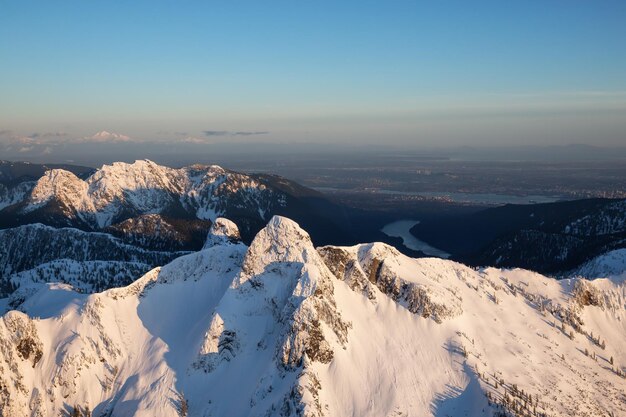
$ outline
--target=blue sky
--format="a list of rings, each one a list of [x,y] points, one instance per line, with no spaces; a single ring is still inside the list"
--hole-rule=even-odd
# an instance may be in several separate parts
[[[405,146],[581,143],[615,145],[626,143],[626,1],[347,1],[221,2],[167,1],[0,1],[0,140],[49,141],[90,140],[92,134],[106,129],[137,141],[212,142],[216,140],[371,144],[383,142]]]

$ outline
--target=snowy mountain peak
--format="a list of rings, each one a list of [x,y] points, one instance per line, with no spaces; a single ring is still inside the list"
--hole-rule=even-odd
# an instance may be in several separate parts
[[[308,233],[301,229],[297,223],[287,218],[280,216],[273,216],[268,223],[267,226],[256,235],[249,248],[245,259],[243,269],[244,273],[249,275],[260,274],[265,266],[275,263],[298,263],[303,264],[318,257],[312,242]]]
[[[239,242],[241,238],[239,230],[236,224],[230,220],[219,216],[212,224],[205,243],[202,249],[206,249],[216,245],[234,242]]]
[[[93,135],[86,138],[96,142],[105,142],[109,141],[116,142],[127,142],[131,140],[129,136],[104,130],[98,132]]]
[[[65,207],[68,211],[93,210],[93,205],[85,197],[88,187],[81,179],[71,172],[61,169],[53,169],[48,171],[37,181],[28,198],[28,205],[25,207],[24,212],[30,212],[44,205],[54,199],[59,200]]]
[[[222,167],[220,165],[214,164],[209,165],[199,164],[193,164],[188,167],[189,171],[204,172],[225,172],[226,170]]]
[[[305,231],[294,221],[286,217],[275,215],[270,220],[262,231],[254,241],[263,242],[270,241],[273,247],[282,257],[281,261],[298,261],[301,259],[292,259],[289,253],[296,253],[313,247],[309,234]],[[253,241],[251,248],[255,245]]]

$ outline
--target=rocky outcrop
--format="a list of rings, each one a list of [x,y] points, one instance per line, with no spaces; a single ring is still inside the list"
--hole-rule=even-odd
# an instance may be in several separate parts
[[[241,241],[241,236],[237,225],[233,222],[225,218],[219,217],[213,222],[206,239],[203,249],[206,249],[216,245],[232,243],[237,243]]]
[[[419,269],[419,265],[415,265],[415,272],[413,276],[401,273],[394,267],[398,265],[398,258],[402,255],[393,247],[380,243],[359,245],[349,248],[343,248],[328,246],[317,249],[321,256],[337,277],[347,283],[353,290],[364,294],[371,300],[377,299],[373,287],[379,291],[405,307],[413,313],[440,323],[445,319],[457,316],[462,313],[461,301],[452,287],[443,285]]]
[[[39,363],[43,356],[43,345],[39,337],[35,324],[31,318],[21,312],[11,311],[3,316],[0,322],[0,415],[8,417],[15,417],[20,416],[27,403],[30,391],[21,368],[25,365],[33,369]]]
[[[586,280],[577,280],[572,291],[573,299],[576,302],[582,307],[587,306],[596,306],[604,309],[604,298],[600,290]]]
[[[353,291],[361,293],[372,301],[375,301],[376,295],[373,282],[369,280],[365,272],[362,268],[353,252],[346,248],[332,246],[318,247],[318,252],[331,272],[339,279],[344,281]]]

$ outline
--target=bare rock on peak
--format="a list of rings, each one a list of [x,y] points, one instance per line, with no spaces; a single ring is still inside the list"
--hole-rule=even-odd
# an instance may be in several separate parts
[[[202,249],[206,249],[216,245],[223,244],[240,242],[241,240],[239,229],[236,224],[232,221],[222,217],[218,217],[213,223],[210,229],[205,243]]]

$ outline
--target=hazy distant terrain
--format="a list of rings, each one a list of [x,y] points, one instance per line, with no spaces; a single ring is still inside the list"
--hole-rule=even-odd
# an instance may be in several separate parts
[[[280,160],[232,161],[238,170],[265,170],[277,173],[307,186],[332,194],[351,194],[356,193],[387,194],[395,192],[407,199],[430,199],[468,203],[501,204],[509,202],[541,202],[592,197],[619,198],[626,197],[626,156],[610,158],[586,158],[581,155],[574,159],[566,158],[543,158],[527,156],[528,159],[517,159],[525,156],[512,149],[509,154],[497,160],[470,154],[454,154],[449,151],[432,154],[427,152],[373,152],[335,155],[327,154],[287,157]],[[474,198],[475,194],[482,194],[484,198]]]

